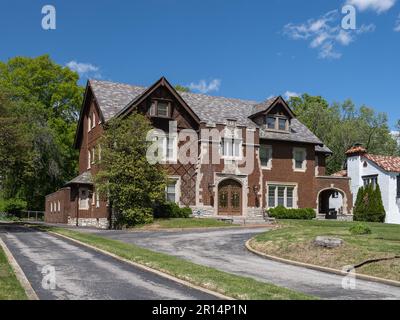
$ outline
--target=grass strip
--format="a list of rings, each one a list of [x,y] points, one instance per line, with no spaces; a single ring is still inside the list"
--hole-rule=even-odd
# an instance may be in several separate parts
[[[28,300],[24,290],[15,275],[12,269],[2,248],[0,246],[0,300]]]

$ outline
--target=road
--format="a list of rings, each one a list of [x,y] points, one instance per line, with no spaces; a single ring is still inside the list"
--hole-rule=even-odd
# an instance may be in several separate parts
[[[212,300],[216,297],[185,286],[147,271],[145,271],[98,252],[76,244],[72,242],[55,236],[16,225],[0,224],[0,236],[14,256],[40,299],[47,300],[168,300],[192,300],[205,299]],[[52,290],[42,286],[43,276],[42,271],[45,266],[53,266],[55,270],[56,288]]]
[[[252,277],[256,279],[289,288],[326,299],[400,299],[400,287],[396,287],[368,281],[357,280],[355,290],[342,289],[342,276],[322,272],[272,261],[257,256],[247,251],[244,243],[259,232],[264,232],[269,229],[251,229],[242,228],[234,229],[230,228],[210,231],[153,231],[143,232],[115,231],[111,230],[103,231],[88,229],[80,229],[80,231],[87,232],[129,243],[133,243],[146,248],[180,257],[196,263],[208,266],[239,275]]]

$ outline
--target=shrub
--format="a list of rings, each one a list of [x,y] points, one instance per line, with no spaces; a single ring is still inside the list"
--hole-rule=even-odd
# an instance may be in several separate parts
[[[357,195],[357,198],[354,210],[354,221],[379,222],[384,222],[385,220],[386,213],[383,205],[381,191],[378,184],[375,188],[371,185],[360,188]]]
[[[269,216],[278,219],[296,219],[307,220],[311,220],[316,217],[315,210],[311,208],[297,209],[288,209],[282,206],[278,206],[278,207],[270,209],[267,212]]]
[[[131,209],[125,210],[121,215],[119,220],[118,223],[122,225],[129,226],[127,227],[143,224],[152,223],[153,221],[153,210],[150,208],[133,208]]]
[[[371,234],[372,232],[370,228],[367,225],[359,223],[349,228],[349,231],[354,235],[360,235]]]
[[[171,202],[167,202],[157,206],[154,211],[154,217],[157,218],[188,218],[192,215],[192,211],[190,207],[181,208],[175,203]]]
[[[21,216],[21,212],[27,208],[27,204],[24,200],[16,198],[10,198],[12,199],[2,200],[0,204],[0,211],[2,211],[11,215],[19,217]]]

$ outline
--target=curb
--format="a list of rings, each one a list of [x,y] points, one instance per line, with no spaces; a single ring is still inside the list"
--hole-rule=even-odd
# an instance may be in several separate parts
[[[17,279],[20,283],[24,290],[29,300],[39,300],[39,299],[36,293],[32,287],[30,283],[26,277],[23,271],[9,249],[8,248],[2,239],[0,237],[0,246],[3,250],[4,251],[8,261],[12,268]]]
[[[80,241],[58,233],[52,231],[48,231],[48,233],[68,240],[78,244],[85,247],[89,248],[103,254],[111,257],[125,263],[129,264],[142,270],[147,271],[162,277],[173,281],[188,287],[214,296],[220,299],[225,300],[237,300],[233,298],[226,296],[222,294],[193,284],[184,280],[180,279],[168,274],[152,268],[146,266],[132,261],[121,257],[117,255],[96,247]]]
[[[269,255],[258,251],[254,249],[250,246],[251,238],[245,244],[247,250],[263,258],[295,266],[303,267],[309,269],[342,276],[347,276],[348,274],[347,272],[336,269],[309,264],[292,260],[282,258],[275,256]],[[356,273],[355,275],[356,279],[364,280],[392,286],[400,287],[400,282],[395,280],[384,279],[382,278],[361,274]]]
[[[270,224],[266,225],[247,225],[243,226],[241,225],[237,226],[219,227],[206,227],[200,228],[202,227],[194,228],[163,228],[147,229],[129,230],[129,229],[125,231],[129,232],[136,233],[143,232],[155,232],[159,231],[166,232],[182,232],[189,231],[187,232],[198,231],[205,231],[203,232],[212,231],[234,230],[253,229],[272,228],[275,226],[273,225]]]

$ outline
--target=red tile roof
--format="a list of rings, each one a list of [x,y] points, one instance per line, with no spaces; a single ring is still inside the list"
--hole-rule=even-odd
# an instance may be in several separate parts
[[[364,147],[360,146],[355,146],[351,148],[347,151],[346,150],[346,155],[349,155],[362,153],[366,153],[367,151]]]
[[[369,154],[365,154],[364,157],[375,163],[377,165],[386,171],[391,172],[395,172],[400,173],[400,157],[388,156],[375,155]]]

